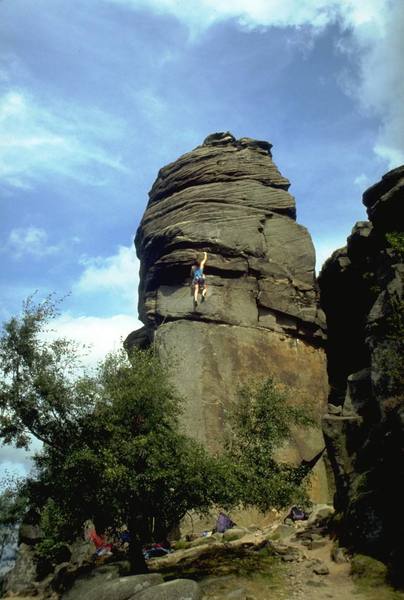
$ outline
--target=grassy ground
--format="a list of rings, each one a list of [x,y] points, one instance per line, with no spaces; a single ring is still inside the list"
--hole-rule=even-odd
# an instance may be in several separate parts
[[[355,588],[357,592],[361,594],[367,598],[367,600],[404,600],[404,592],[398,591],[384,584],[379,586],[374,587],[373,585],[368,582],[364,581],[355,581]]]
[[[287,570],[286,565],[277,558],[269,546],[265,546],[257,551],[243,548],[210,548],[204,555],[188,564],[177,564],[173,570],[159,570],[166,580],[178,578],[190,578],[199,582],[203,591],[205,599],[214,599],[223,597],[229,592],[242,588],[250,595],[261,600],[275,597],[280,600],[288,597]]]
[[[160,570],[165,579],[172,579],[180,577],[187,577],[199,581],[207,577],[237,576],[250,577],[257,575],[265,577],[269,579],[274,579],[278,578],[282,570],[279,558],[275,557],[269,545],[257,551],[247,550],[241,547],[224,549],[223,547],[216,547],[209,549],[206,554],[192,561],[191,564],[177,564],[173,570]]]

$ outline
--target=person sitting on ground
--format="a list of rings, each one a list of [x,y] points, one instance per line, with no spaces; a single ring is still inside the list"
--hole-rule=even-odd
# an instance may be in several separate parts
[[[106,555],[106,556],[110,556],[112,553],[112,544],[107,542],[105,535],[98,534],[95,529],[94,525],[90,524],[87,522],[85,526],[85,539],[89,540],[95,545],[95,549],[94,558]]]
[[[198,304],[198,295],[201,291],[201,300],[203,303],[206,297],[207,287],[205,281],[205,277],[203,272],[205,264],[207,260],[207,254],[205,251],[202,261],[196,259],[192,267],[191,272],[193,290],[194,300],[193,299],[195,309]]]

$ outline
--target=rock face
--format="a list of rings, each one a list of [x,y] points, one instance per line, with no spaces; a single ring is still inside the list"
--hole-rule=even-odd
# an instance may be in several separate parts
[[[319,308],[314,273],[315,256],[312,241],[306,229],[295,222],[295,199],[288,193],[289,181],[282,176],[272,160],[270,143],[246,138],[236,140],[229,132],[210,135],[202,145],[161,169],[149,195],[150,200],[134,240],[141,263],[139,297],[139,314],[145,326],[128,337],[125,345],[145,347],[151,342],[175,364],[176,382],[186,401],[183,423],[187,431],[213,450],[219,449],[225,424],[225,410],[240,384],[252,378],[263,377],[271,373],[293,388],[296,402],[314,402],[319,417],[327,400],[328,388],[324,350],[325,328],[323,314]],[[313,459],[322,449],[324,444],[320,430],[313,430],[309,435],[296,433],[295,441],[283,453],[285,459],[296,462]],[[205,270],[208,288],[208,299],[194,311],[190,286],[190,267],[196,255],[204,250],[209,254]],[[327,486],[324,468],[321,462],[317,464],[316,500],[327,500]]]
[[[404,327],[403,304],[404,244],[403,223],[404,183],[404,166],[385,174],[381,181],[366,191],[363,197],[370,221],[355,224],[346,247],[335,252],[325,264],[320,275],[321,303],[327,317],[328,333],[328,365],[331,390],[329,412],[322,421],[329,455],[336,481],[336,508],[343,516],[343,542],[355,549],[397,564],[403,559],[403,520],[400,515],[404,500],[404,494],[398,485],[404,474],[404,398],[403,383]]]

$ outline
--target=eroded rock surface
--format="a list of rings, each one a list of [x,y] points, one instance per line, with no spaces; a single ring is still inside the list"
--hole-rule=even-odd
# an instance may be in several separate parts
[[[324,432],[336,482],[336,508],[343,516],[342,536],[344,543],[359,551],[379,557],[393,565],[401,565],[404,555],[404,533],[402,519],[397,517],[404,501],[402,487],[398,482],[404,481],[404,389],[403,357],[404,353],[403,299],[404,251],[403,216],[404,190],[404,166],[388,173],[376,184],[366,191],[363,197],[370,221],[360,222],[355,225],[345,247],[335,252],[325,264],[320,275],[321,299],[327,318],[329,342],[328,351],[330,383],[331,388],[329,414],[324,417]]]
[[[225,410],[240,384],[257,377],[261,378],[271,373],[292,388],[297,402],[313,402],[320,417],[328,392],[324,349],[325,328],[323,314],[319,307],[314,274],[315,258],[313,245],[308,231],[296,222],[295,200],[288,192],[289,181],[283,177],[272,160],[270,143],[246,138],[236,140],[229,132],[210,135],[203,144],[162,169],[150,192],[150,199],[134,242],[141,262],[139,297],[139,314],[146,327],[128,336],[127,345],[145,346],[153,340],[157,348],[175,364],[176,382],[186,401],[183,423],[188,432],[212,449],[220,448],[225,420]],[[320,430],[302,436],[296,431],[295,443],[284,449],[283,459],[298,463],[318,455],[324,444]],[[190,270],[193,259],[204,250],[209,254],[205,269],[208,287],[207,301],[194,310],[190,286]],[[326,472],[319,462],[315,486],[318,500],[327,500]]]
[[[151,190],[149,203],[136,236],[136,245],[141,261],[141,279],[139,305],[140,316],[148,327],[159,325],[163,319],[198,319],[291,332],[304,339],[322,339],[324,321],[317,305],[314,281],[314,248],[307,230],[295,222],[295,200],[288,192],[289,182],[280,174],[271,157],[270,144],[246,138],[237,140],[229,134],[218,134],[208,137],[202,145],[160,170],[159,175]],[[209,303],[197,314],[193,313],[188,284],[190,266],[198,250],[205,250],[210,254],[206,271],[209,277]]]

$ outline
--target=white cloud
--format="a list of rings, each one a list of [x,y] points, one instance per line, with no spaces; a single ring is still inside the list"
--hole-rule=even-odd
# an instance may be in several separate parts
[[[166,103],[161,96],[151,89],[146,88],[141,90],[137,90],[132,94],[137,105],[139,111],[151,124],[156,123],[157,127],[163,118],[167,118],[169,111],[169,109]]]
[[[119,158],[106,149],[111,141],[123,134],[123,126],[118,120],[96,110],[89,112],[71,105],[43,107],[43,104],[20,90],[10,89],[0,99],[0,176],[11,186],[25,189],[32,186],[36,180],[43,179],[51,174],[55,174],[67,177],[93,185],[102,185],[105,181],[105,171],[109,170],[123,172],[127,170]],[[99,171],[102,167],[104,178],[100,178]]]
[[[82,298],[86,296],[94,297],[103,301],[105,306],[119,305],[123,310],[118,314],[106,317],[95,317],[90,315],[75,317],[66,313],[55,321],[54,326],[57,334],[71,338],[82,344],[91,344],[92,348],[89,358],[90,364],[100,359],[109,351],[118,348],[125,337],[132,331],[142,326],[142,323],[133,315],[137,315],[137,294],[139,279],[139,264],[134,247],[120,246],[116,254],[108,257],[96,257],[81,259],[84,269],[81,276],[73,286],[72,292],[74,296]]]
[[[281,27],[310,25],[317,28],[321,28],[338,18],[342,19],[350,25],[362,25],[368,23],[377,18],[389,0],[368,0],[360,3],[356,0],[189,0],[185,2],[181,0],[105,0],[113,3],[122,4],[130,8],[138,9],[145,8],[161,14],[167,13],[176,17],[194,31],[200,31],[217,22],[229,19],[237,19],[241,25],[251,28],[266,26],[274,26]]]
[[[107,257],[85,258],[81,261],[85,268],[77,283],[73,286],[73,292],[81,294],[96,294],[100,295],[106,292],[117,294],[123,299],[132,302],[137,291],[139,280],[139,263],[133,246],[129,247],[119,246],[117,254]]]
[[[374,148],[375,151],[378,156],[386,161],[389,169],[393,169],[400,165],[404,164],[404,151],[393,142],[392,142],[390,146],[381,144],[377,144]],[[380,137],[389,137],[390,129],[394,129],[388,124],[386,124],[384,134],[385,135]],[[404,136],[404,129],[403,134]]]
[[[188,27],[192,39],[214,24],[229,19],[237,21],[241,27],[252,29],[266,27],[308,27],[313,35],[328,25],[337,23],[351,35],[336,45],[338,49],[348,54],[356,74],[348,80],[345,74],[335,74],[347,93],[354,97],[363,110],[376,116],[381,124],[378,138],[373,148],[376,155],[393,168],[404,162],[404,79],[403,75],[404,57],[404,2],[400,0],[189,0],[185,2],[181,0],[103,0],[107,2],[121,4],[136,10],[148,9],[157,14],[168,14],[176,18]]]
[[[67,311],[63,312],[51,322],[49,330],[44,335],[47,340],[63,337],[76,341],[81,347],[88,346],[88,356],[84,356],[84,363],[93,366],[109,352],[118,349],[129,333],[143,326],[138,319],[136,311],[139,262],[136,256],[134,248],[121,246],[115,255],[103,258],[99,257],[82,259],[84,268],[81,276],[73,286],[71,298],[75,301],[79,300],[82,305],[88,304],[90,310],[83,314],[77,315]],[[35,251],[45,243],[47,238],[46,234],[42,229],[29,228],[16,236],[18,243],[29,240],[32,244]],[[95,308],[96,300],[107,316],[93,316],[91,307]],[[115,305],[119,305],[122,310],[114,310]]]
[[[16,449],[11,446],[0,447],[0,457],[1,461],[0,466],[0,493],[3,488],[7,488],[11,483],[14,480],[26,477],[32,468],[32,460],[31,460],[33,453],[20,449]],[[13,451],[11,458],[4,458],[4,455],[12,453],[9,451]]]
[[[122,347],[122,341],[134,330],[139,328],[143,325],[136,317],[126,314],[119,314],[108,317],[80,316],[74,316],[68,313],[63,313],[52,322],[52,332],[47,334],[49,339],[57,337],[65,337],[73,340],[81,346],[85,346],[89,348],[84,357],[84,363],[88,366],[93,366],[99,361],[103,359],[107,353],[118,349]]]
[[[48,256],[46,255],[54,254],[60,250],[60,246],[48,244],[48,235],[44,229],[32,226],[25,228],[14,228],[10,232],[6,246],[12,253],[14,257],[19,258],[27,254],[38,257]]]
[[[354,180],[354,184],[358,187],[361,192],[363,192],[370,186],[371,182],[369,178],[366,174],[362,173],[361,174],[357,176]]]
[[[1,452],[2,460],[12,463],[18,458],[21,463],[25,464],[29,463],[30,459],[30,454],[25,450],[16,448],[10,445],[5,445],[1,447]],[[35,438],[32,438],[31,447],[32,451],[38,451],[41,447],[41,442]]]
[[[404,96],[404,37],[402,32],[404,23],[404,3],[400,0],[382,1],[374,19],[364,26],[354,27],[354,44],[351,49],[359,51],[359,81],[351,80],[348,91],[358,102],[367,113],[377,116],[381,123],[377,140],[373,149],[376,155],[386,162],[390,169],[398,166],[404,162],[404,104],[402,100]]]
[[[41,450],[42,446],[41,442],[32,436],[31,439],[29,450],[26,450],[22,448],[17,448],[10,444],[4,445],[0,445],[0,492],[3,486],[6,487],[9,482],[10,484],[10,479],[25,477],[29,474],[33,465],[32,460],[33,455]]]

